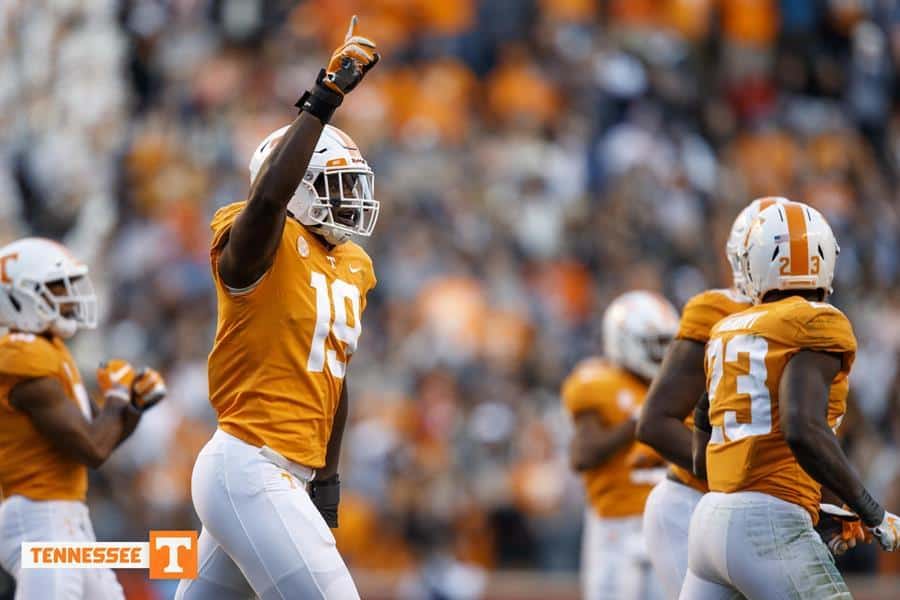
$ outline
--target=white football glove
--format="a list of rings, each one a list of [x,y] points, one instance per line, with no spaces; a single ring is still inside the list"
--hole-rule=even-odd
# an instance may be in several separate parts
[[[872,534],[886,551],[895,551],[900,550],[900,517],[885,510],[884,518],[881,524],[872,529]]]
[[[873,537],[871,532],[863,525],[858,515],[847,509],[832,504],[822,503],[819,508],[820,512],[819,524],[816,528],[825,543],[834,556],[841,556],[856,546],[858,542],[870,543]]]

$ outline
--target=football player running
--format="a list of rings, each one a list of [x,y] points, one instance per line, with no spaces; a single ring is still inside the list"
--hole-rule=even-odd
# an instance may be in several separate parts
[[[110,569],[22,569],[20,563],[22,542],[92,542],[96,539],[85,502],[88,468],[98,468],[139,423],[143,411],[162,399],[166,389],[158,373],[149,368],[136,373],[126,361],[112,361],[97,370],[102,394],[98,405],[88,397],[78,368],[64,342],[79,330],[97,326],[97,304],[86,266],[74,258],[66,248],[50,240],[25,237],[0,249],[0,325],[9,329],[0,339],[0,565],[16,579],[16,600],[105,600],[125,598],[121,587]]]
[[[635,442],[635,422],[649,384],[657,372],[666,347],[676,332],[678,314],[668,301],[653,292],[633,291],[616,298],[606,310],[603,320],[603,343],[605,359],[589,358],[578,365],[562,385],[562,402],[574,421],[575,431],[570,450],[572,468],[582,475],[589,502],[585,515],[581,570],[583,597],[588,600],[654,599],[661,597],[661,591],[647,559],[641,532],[641,516],[647,496],[663,474],[661,459],[648,448]]]
[[[351,599],[360,597],[328,527],[336,527],[339,496],[338,460],[347,411],[347,367],[359,339],[366,296],[376,283],[370,258],[350,237],[371,235],[380,206],[373,196],[373,174],[350,137],[327,123],[344,98],[379,60],[372,42],[355,34],[355,16],[343,45],[336,50],[310,90],[298,100],[299,116],[289,125],[267,136],[250,160],[251,188],[248,200],[219,209],[212,222],[211,267],[217,293],[218,326],[208,365],[210,400],[218,416],[218,430],[197,457],[192,478],[192,498],[203,527],[199,541],[199,576],[179,583],[176,599],[305,598]]]
[[[753,304],[744,292],[744,279],[740,267],[740,254],[743,241],[751,222],[761,210],[787,200],[779,197],[765,197],[753,201],[739,213],[732,225],[726,245],[726,255],[732,271],[733,283],[731,289],[711,289],[694,296],[684,307],[675,339],[669,347],[659,373],[652,383],[637,426],[637,439],[651,447],[670,463],[670,470],[666,478],[655,487],[648,498],[644,513],[644,534],[654,568],[668,598],[677,599],[687,570],[689,516],[707,489],[706,482],[693,476],[691,446],[692,413],[705,388],[703,357],[710,330],[720,319],[748,308]]]
[[[846,408],[849,374],[857,346],[849,320],[837,309],[825,301],[831,289],[838,247],[831,228],[819,212],[803,204],[790,202],[766,207],[753,221],[743,243],[741,266],[753,307],[721,320],[711,331],[705,359],[708,400],[699,402],[695,411],[695,471],[707,474],[710,492],[703,496],[694,511],[689,532],[689,566],[680,597],[686,600],[747,599],[752,600],[852,598],[826,546],[815,531],[823,485],[849,506],[886,550],[896,550],[900,544],[900,522],[871,497],[845,457],[835,435]]]

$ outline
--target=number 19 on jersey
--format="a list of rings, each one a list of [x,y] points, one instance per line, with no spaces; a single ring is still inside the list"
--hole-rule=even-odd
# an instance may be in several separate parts
[[[316,322],[311,344],[307,367],[310,373],[323,372],[326,363],[333,376],[340,379],[345,376],[346,362],[339,360],[336,349],[326,349],[326,340],[330,331],[334,334],[334,338],[343,344],[347,358],[355,352],[361,331],[360,306],[360,291],[356,286],[340,279],[335,279],[329,286],[324,273],[312,271],[310,285],[316,291]],[[352,314],[352,326],[348,321],[348,303]]]

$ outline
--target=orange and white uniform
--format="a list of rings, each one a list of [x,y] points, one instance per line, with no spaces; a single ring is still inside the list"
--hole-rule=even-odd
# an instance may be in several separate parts
[[[362,248],[350,241],[330,248],[294,218],[288,217],[272,265],[256,283],[244,289],[230,289],[218,276],[218,259],[234,220],[244,207],[243,201],[218,210],[212,222],[211,266],[217,292],[218,320],[215,340],[208,362],[210,400],[218,416],[218,430],[197,457],[192,480],[193,501],[203,526],[199,541],[201,568],[197,579],[180,583],[175,596],[178,600],[276,597],[359,598],[355,585],[336,547],[334,536],[306,492],[306,485],[326,462],[326,452],[348,365],[360,337],[367,294],[376,284],[371,260]]]
[[[826,549],[813,527],[817,520],[822,487],[801,468],[783,436],[779,421],[779,389],[783,371],[794,354],[807,350],[840,355],[843,364],[830,389],[827,419],[832,428],[837,429],[846,409],[849,372],[855,356],[856,342],[849,320],[831,304],[790,297],[779,301],[760,304],[720,321],[712,330],[706,353],[706,367],[712,431],[707,450],[707,472],[710,491],[697,506],[690,527],[690,568],[681,597],[701,600],[727,598],[738,588],[749,598],[851,598]]]
[[[849,387],[848,375],[856,353],[856,343],[850,322],[840,311],[829,304],[809,302],[797,296],[778,302],[757,306],[720,323],[713,330],[707,349],[707,374],[710,397],[710,420],[713,430],[707,450],[707,468],[710,490],[721,492],[753,491],[767,494],[802,507],[816,523],[822,487],[802,469],[784,439],[780,427],[778,401],[781,375],[791,357],[803,349],[837,354],[842,357],[842,368],[831,385],[828,409],[828,424],[836,429],[844,415]]]
[[[662,584],[667,598],[678,598],[688,565],[688,537],[691,514],[704,493],[708,492],[706,482],[695,477],[693,473],[674,464],[669,464],[670,477],[659,483],[653,490],[647,500],[644,515],[643,530],[654,568]],[[691,340],[705,345],[709,339],[711,330],[722,318],[747,309],[752,305],[750,300],[732,289],[712,289],[700,293],[691,298],[683,308],[676,339]],[[689,414],[684,423],[689,430],[693,430],[693,414]]]
[[[635,468],[630,465],[637,455],[656,455],[651,448],[634,441],[618,451],[602,464],[584,472],[582,476],[589,506],[586,511],[582,555],[582,573],[585,597],[593,600],[611,598],[658,598],[660,593],[648,562],[641,532],[641,517],[647,497],[653,487],[664,475],[663,468]],[[630,420],[643,403],[648,387],[644,382],[628,372],[598,358],[592,358],[581,362],[564,382],[562,388],[562,400],[565,408],[572,417],[588,411],[596,413],[605,429],[613,429]]]
[[[69,400],[79,408],[87,419],[91,418],[90,403],[75,362],[62,340],[29,333],[11,332],[0,338],[0,501],[0,565],[17,579],[17,598],[105,599],[122,598],[122,589],[109,569],[83,570],[60,570],[58,577],[41,577],[42,571],[20,569],[20,552],[22,541],[95,541],[92,525],[84,502],[87,490],[87,468],[55,448],[49,439],[36,429],[30,417],[10,403],[10,392],[16,385],[33,379],[50,378],[58,381]]]
[[[75,362],[62,340],[55,338],[51,339],[28,333],[11,333],[0,338],[0,492],[3,499],[18,495],[34,500],[69,500],[83,502],[87,492],[87,470],[86,466],[59,452],[48,439],[35,428],[29,416],[11,405],[9,398],[11,390],[18,384],[29,380],[47,377],[55,379],[60,383],[68,398],[81,409],[86,419],[91,417],[89,401]]]
[[[217,291],[218,319],[215,341],[208,362],[210,400],[218,416],[219,428],[253,446],[268,446],[291,461],[315,469],[325,465],[325,452],[345,373],[361,333],[361,318],[366,305],[366,294],[377,284],[371,260],[363,249],[351,241],[329,249],[296,220],[288,217],[273,265],[256,284],[245,290],[231,290],[218,278],[218,257],[233,222],[244,206],[241,201],[218,210],[212,222],[213,236],[211,252],[212,271]]]

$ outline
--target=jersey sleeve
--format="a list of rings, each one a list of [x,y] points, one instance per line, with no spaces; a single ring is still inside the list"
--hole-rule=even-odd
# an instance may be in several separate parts
[[[216,211],[210,225],[213,235],[210,248],[212,254],[216,254],[230,231],[233,222],[246,205],[246,202],[236,202],[223,207]]]
[[[827,304],[811,305],[812,314],[802,319],[798,326],[796,335],[797,339],[797,346],[803,349],[840,354],[843,358],[844,368],[849,369],[855,357],[857,345],[854,333],[850,321],[841,311]]]
[[[690,299],[683,309],[678,331],[675,338],[693,340],[704,344],[709,340],[711,328],[720,320],[729,314],[720,299],[720,295],[713,291],[707,291],[699,294]]]
[[[52,344],[42,337],[30,334],[12,334],[0,343],[0,375],[18,380],[23,380],[57,376],[61,369],[61,361],[59,353]]]

